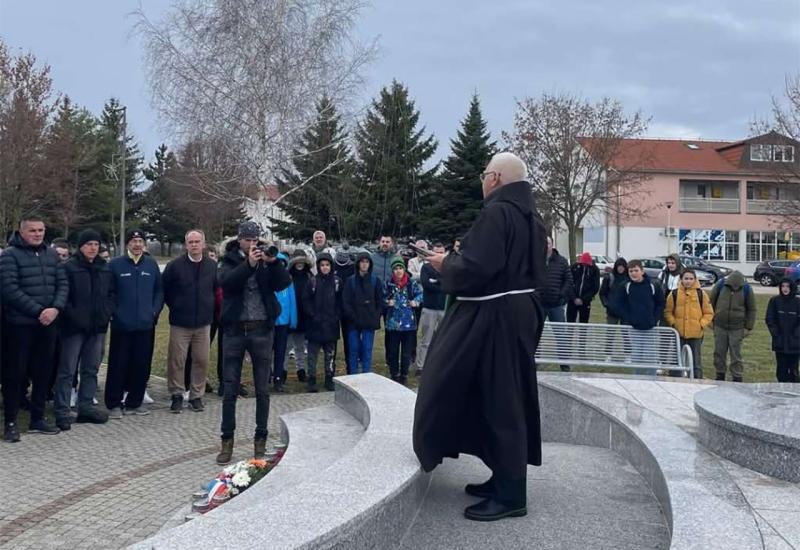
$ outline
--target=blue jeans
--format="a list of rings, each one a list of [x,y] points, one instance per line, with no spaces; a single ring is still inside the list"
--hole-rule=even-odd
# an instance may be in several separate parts
[[[100,363],[105,333],[65,335],[61,335],[61,354],[59,360],[54,392],[55,402],[55,414],[57,419],[62,420],[69,419],[70,401],[73,381],[76,370],[80,364],[80,379],[77,406],[79,415],[87,413],[94,408],[93,401],[97,387],[97,375]]]
[[[350,328],[347,335],[349,347],[349,353],[347,359],[347,374],[357,374],[359,361],[362,364],[362,373],[367,373],[371,372],[372,356],[375,330],[362,330]]]
[[[563,305],[553,307],[544,309],[546,319],[552,322],[566,322],[565,311],[565,306]],[[570,345],[562,330],[554,328],[554,334],[559,348],[565,347]],[[569,365],[561,364],[560,367],[562,371],[567,372],[571,370]]]
[[[646,330],[631,329],[631,335],[632,357],[632,362],[651,362],[653,357],[656,356],[656,337],[652,329]],[[655,376],[656,372],[654,369],[633,369],[633,373],[637,375],[644,375]]]
[[[232,439],[236,428],[236,403],[238,398],[245,350],[249,353],[252,363],[256,400],[256,419],[255,438],[266,438],[268,434],[268,419],[270,402],[269,387],[269,377],[272,365],[273,329],[265,325],[257,328],[245,329],[239,324],[225,326],[223,350],[224,357],[223,376],[224,385],[221,430],[222,439]]]

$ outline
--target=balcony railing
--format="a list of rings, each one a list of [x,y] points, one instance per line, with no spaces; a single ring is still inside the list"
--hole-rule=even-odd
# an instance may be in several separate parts
[[[691,197],[680,197],[680,211],[685,212],[727,213],[740,213],[740,200],[737,198],[713,198]]]
[[[779,206],[777,200],[763,200],[747,199],[747,214],[767,214],[774,213]]]

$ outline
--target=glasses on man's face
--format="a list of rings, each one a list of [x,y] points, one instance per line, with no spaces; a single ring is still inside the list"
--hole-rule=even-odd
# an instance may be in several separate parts
[[[479,177],[481,182],[483,182],[485,178],[491,175],[497,174],[497,172],[495,171],[489,171],[481,173]]]

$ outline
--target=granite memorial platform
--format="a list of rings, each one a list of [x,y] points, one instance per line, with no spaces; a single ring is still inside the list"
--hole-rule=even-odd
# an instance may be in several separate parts
[[[699,419],[699,440],[712,451],[742,466],[782,480],[800,482],[800,388],[795,384],[768,383],[764,384],[727,384],[700,392],[695,395],[695,406]]]

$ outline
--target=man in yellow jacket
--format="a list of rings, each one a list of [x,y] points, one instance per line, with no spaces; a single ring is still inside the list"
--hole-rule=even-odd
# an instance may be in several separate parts
[[[701,288],[695,272],[686,268],[681,277],[681,285],[676,289],[670,291],[666,298],[664,314],[667,325],[676,329],[679,334],[681,346],[688,345],[692,351],[694,362],[694,376],[699,379],[703,378],[701,351],[704,333],[704,329],[712,323],[714,316],[714,312],[711,301],[707,295]],[[677,371],[671,371],[670,375],[677,376],[681,374]]]

